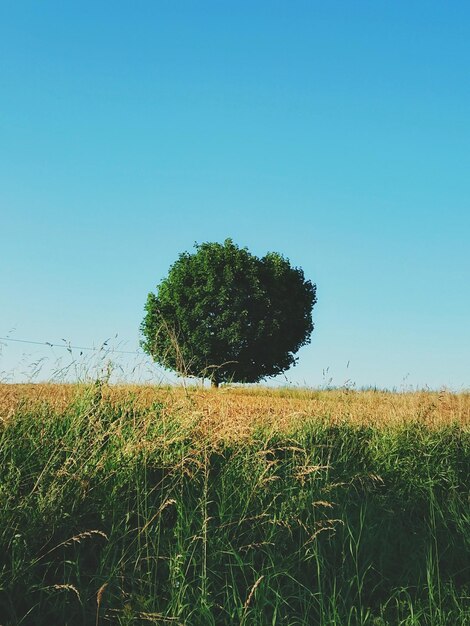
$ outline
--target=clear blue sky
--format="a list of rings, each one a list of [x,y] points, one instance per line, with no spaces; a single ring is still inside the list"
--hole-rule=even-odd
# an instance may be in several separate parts
[[[181,251],[191,249],[195,241],[221,241],[228,237],[260,256],[269,250],[282,252],[319,286],[312,343],[299,352],[299,365],[286,373],[290,382],[320,386],[330,375],[339,386],[349,379],[358,385],[470,388],[470,3],[462,1],[371,2],[184,1],[142,0],[133,2],[4,0],[0,5],[0,210],[1,216],[0,335],[59,343],[63,337],[77,345],[96,345],[117,333],[123,349],[136,349],[145,299]],[[28,360],[50,357],[51,349],[9,343],[1,349],[0,371],[20,379]]]

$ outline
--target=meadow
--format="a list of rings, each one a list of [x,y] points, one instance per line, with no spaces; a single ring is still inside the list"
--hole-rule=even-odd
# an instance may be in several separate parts
[[[216,391],[194,387],[110,386],[99,380],[93,384],[0,385],[0,625],[119,625],[170,624],[190,626],[334,626],[444,626],[470,625],[470,393],[356,391],[349,389],[314,390],[223,387]]]

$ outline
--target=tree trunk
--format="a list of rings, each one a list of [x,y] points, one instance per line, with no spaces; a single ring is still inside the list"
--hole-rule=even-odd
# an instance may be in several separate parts
[[[214,388],[218,388],[219,386],[219,382],[216,378],[212,378],[211,381],[211,387]]]

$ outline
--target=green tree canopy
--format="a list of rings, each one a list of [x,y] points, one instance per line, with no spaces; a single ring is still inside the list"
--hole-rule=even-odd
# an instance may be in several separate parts
[[[296,362],[295,354],[301,346],[309,343],[313,326],[311,314],[316,300],[316,286],[304,278],[303,270],[291,266],[288,260],[278,253],[269,253],[260,259],[228,238],[224,243],[205,243],[195,246],[196,253],[183,252],[158,286],[157,293],[149,293],[145,309],[146,313],[141,328],[143,336],[142,347],[159,364],[180,374],[210,378],[216,387],[220,382],[253,382],[282,373]]]

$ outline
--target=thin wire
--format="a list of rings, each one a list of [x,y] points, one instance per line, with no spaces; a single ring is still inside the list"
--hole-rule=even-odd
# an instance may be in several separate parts
[[[61,348],[82,350],[93,351],[99,351],[104,350],[105,343],[99,348],[76,346],[67,344],[57,344],[49,342],[43,342],[20,339],[4,337],[0,337],[0,341],[15,342],[22,343],[52,347],[57,347]],[[125,354],[142,355],[142,352],[134,351],[128,351],[116,349],[106,349],[107,352],[109,352]]]

